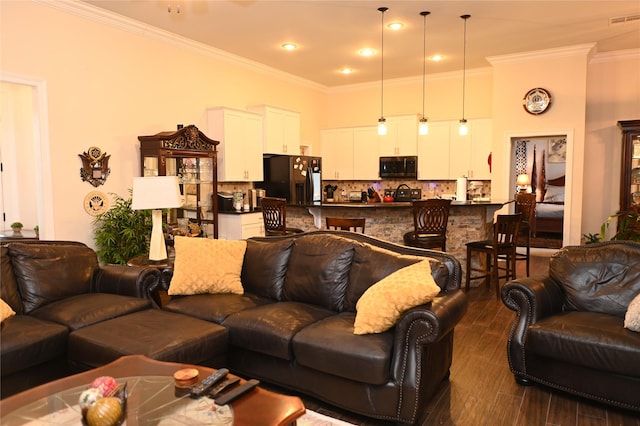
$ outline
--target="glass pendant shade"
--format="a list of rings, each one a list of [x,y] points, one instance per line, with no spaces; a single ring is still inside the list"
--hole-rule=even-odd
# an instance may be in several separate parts
[[[422,135],[428,135],[429,131],[427,118],[424,117],[420,119],[419,124],[419,134]]]
[[[384,117],[381,117],[378,121],[378,135],[383,136],[387,135],[387,131],[386,120]]]
[[[459,134],[460,136],[464,136],[468,135],[468,130],[467,121],[466,119],[462,119],[460,120],[459,129]]]

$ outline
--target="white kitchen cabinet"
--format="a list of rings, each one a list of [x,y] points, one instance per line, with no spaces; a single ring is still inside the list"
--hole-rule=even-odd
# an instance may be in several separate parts
[[[266,105],[260,105],[258,106],[250,106],[248,110],[261,114],[263,118],[263,153],[271,154],[294,155],[300,154],[300,113]]]
[[[322,180],[354,180],[353,169],[354,155],[353,128],[339,128],[337,129],[327,129],[321,131]]]
[[[452,121],[450,130],[451,136],[450,156],[451,178],[453,179],[464,176],[476,180],[490,180],[491,176],[487,160],[491,152],[492,136],[492,123],[490,119],[473,119],[468,121],[469,134],[465,136],[460,136],[458,131],[459,125],[459,121]]]
[[[407,115],[405,116],[394,116],[386,118],[387,130],[387,135],[379,136],[379,156],[417,156],[418,122],[417,115]]]
[[[450,180],[450,121],[441,121],[439,122],[429,122],[429,135],[418,135],[418,180]]]
[[[207,109],[208,133],[212,139],[220,141],[218,148],[218,181],[227,182],[263,181],[263,168],[262,143],[263,119],[261,115],[251,112],[222,107]]]
[[[365,127],[357,127],[353,128],[353,180],[379,180],[379,148],[377,130],[377,126],[367,126]]]
[[[238,240],[245,239],[256,236],[265,236],[263,216],[261,212],[251,213],[227,213],[219,212],[219,239],[234,240]]]

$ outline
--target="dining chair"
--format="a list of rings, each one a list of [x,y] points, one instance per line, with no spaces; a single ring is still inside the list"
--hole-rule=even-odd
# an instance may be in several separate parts
[[[414,229],[404,234],[403,239],[405,245],[422,248],[439,248],[443,251],[446,251],[446,234],[451,200],[439,199],[435,199],[417,200],[412,202],[412,208]]]
[[[526,273],[528,277],[530,274],[530,258],[531,244],[532,228],[535,218],[536,195],[533,193],[526,193],[522,192],[515,195],[515,213],[522,213],[522,218],[519,231],[517,238],[517,246],[525,246],[525,253],[516,253],[516,261],[526,261]]]
[[[263,197],[261,200],[261,208],[263,217],[265,233],[265,236],[286,235],[303,232],[303,230],[295,228],[286,228],[286,199],[273,197]]]
[[[359,228],[364,235],[365,229],[366,218],[346,218],[326,217],[326,226],[328,230],[343,230],[357,232]]]
[[[467,249],[466,268],[466,291],[469,291],[470,281],[478,279],[485,279],[487,288],[489,288],[492,280],[496,283],[496,297],[500,300],[500,290],[499,279],[504,277],[507,281],[516,278],[516,241],[522,218],[522,213],[507,215],[498,215],[493,226],[493,236],[492,240],[474,241],[466,244]],[[472,267],[472,258],[474,253],[485,254],[484,268],[481,259],[479,259],[480,266],[476,267]],[[472,272],[481,272],[482,274],[474,277],[470,276]],[[500,267],[499,262],[502,259],[505,263],[505,267]],[[500,275],[500,271],[504,271],[504,275]]]

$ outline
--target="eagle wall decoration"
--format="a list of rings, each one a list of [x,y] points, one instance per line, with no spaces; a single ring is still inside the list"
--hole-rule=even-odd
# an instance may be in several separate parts
[[[110,155],[103,153],[101,149],[97,147],[90,147],[87,151],[77,155],[82,159],[83,166],[80,170],[80,175],[83,181],[87,181],[96,187],[105,183],[106,179],[110,173],[110,169],[108,166],[108,162]]]

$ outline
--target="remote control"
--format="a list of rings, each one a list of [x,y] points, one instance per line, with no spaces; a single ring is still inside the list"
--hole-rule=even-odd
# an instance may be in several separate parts
[[[240,378],[236,376],[236,377],[227,378],[218,384],[210,391],[209,396],[209,397],[214,398],[214,399],[220,395],[222,391],[228,388],[239,381],[241,379]]]
[[[199,384],[195,386],[190,389],[190,394],[195,397],[203,396],[208,390],[218,382],[224,378],[229,372],[229,370],[225,368],[221,368],[214,373],[202,380]]]
[[[257,379],[252,379],[232,389],[226,393],[214,400],[215,404],[220,405],[225,405],[230,402],[236,398],[249,391],[256,387],[260,383]]]

